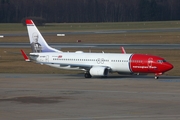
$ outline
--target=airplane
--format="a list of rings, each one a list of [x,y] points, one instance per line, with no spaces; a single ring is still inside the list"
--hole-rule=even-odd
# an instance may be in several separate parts
[[[38,63],[47,65],[52,67],[69,70],[80,70],[84,71],[84,77],[86,78],[90,78],[94,76],[97,76],[106,77],[111,73],[118,72],[116,73],[123,74],[137,74],[141,73],[146,74],[152,73],[155,77],[153,78],[158,79],[160,75],[172,69],[173,69],[173,65],[165,60],[164,58],[158,56],[146,54],[128,54],[123,47],[121,47],[122,53],[96,53],[79,51],[73,52],[64,52],[56,49],[49,46],[39,31],[34,23],[31,19],[27,19],[26,22],[28,33],[32,51],[29,55],[31,60],[32,60]],[[30,61],[26,54],[22,51],[21,51],[26,61]]]

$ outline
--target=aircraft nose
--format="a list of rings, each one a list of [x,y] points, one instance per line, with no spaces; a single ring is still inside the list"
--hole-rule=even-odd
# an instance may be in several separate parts
[[[174,66],[170,63],[166,62],[168,63],[165,63],[164,69],[166,70],[164,71],[168,71],[174,68]]]

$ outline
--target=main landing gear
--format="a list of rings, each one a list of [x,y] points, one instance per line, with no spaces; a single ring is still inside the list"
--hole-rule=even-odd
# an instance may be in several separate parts
[[[155,76],[155,79],[159,79],[159,76]]]
[[[87,78],[91,78],[92,77],[90,73],[89,72],[85,72],[84,77]]]

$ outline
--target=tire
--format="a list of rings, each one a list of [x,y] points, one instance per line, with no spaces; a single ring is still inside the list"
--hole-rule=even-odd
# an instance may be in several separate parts
[[[84,74],[85,78],[91,78],[92,76],[91,77],[90,73],[86,73]]]

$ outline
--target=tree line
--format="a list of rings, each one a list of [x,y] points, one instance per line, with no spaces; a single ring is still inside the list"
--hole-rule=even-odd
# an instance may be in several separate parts
[[[112,22],[135,21],[151,21],[174,20],[180,20],[180,0],[0,0],[0,23],[12,23],[21,22],[22,19],[28,17],[39,17],[43,18],[48,22],[56,22],[60,23],[65,22],[73,22],[71,23],[78,22]]]

